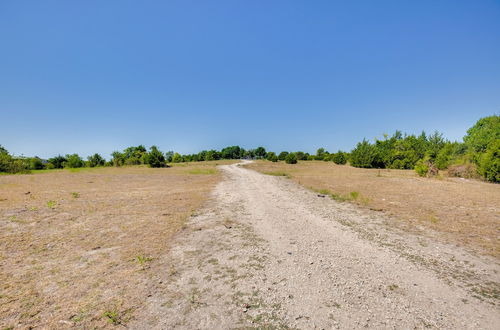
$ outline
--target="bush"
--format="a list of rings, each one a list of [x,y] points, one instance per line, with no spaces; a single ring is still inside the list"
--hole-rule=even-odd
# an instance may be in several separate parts
[[[478,167],[478,171],[480,175],[484,177],[487,181],[494,182],[500,182],[500,138],[493,143],[491,143],[485,153],[480,157]]]
[[[438,175],[439,172],[437,168],[431,161],[427,160],[419,160],[416,164],[414,168],[415,171],[419,176],[424,177],[429,177]]]
[[[477,167],[472,163],[468,162],[468,163],[457,165],[450,165],[448,168],[447,172],[448,176],[452,177],[471,178],[478,178]]]
[[[345,153],[341,151],[337,151],[339,152],[332,154],[331,160],[336,164],[343,165],[345,165],[347,162],[347,157]]]
[[[286,151],[282,151],[278,156],[278,160],[282,161],[286,159],[286,157],[290,154]]]
[[[158,150],[159,149],[155,146],[150,147],[150,152],[146,155],[145,159],[145,163],[149,165],[151,167],[156,168],[165,167],[166,163],[165,158],[162,152]]]
[[[464,141],[469,148],[471,152],[477,153],[481,153],[486,152],[490,144],[494,143],[496,141],[500,140],[500,115],[492,115],[494,116],[485,117],[478,120],[474,126],[467,131],[467,135],[464,137]]]
[[[79,168],[84,166],[84,163],[82,159],[79,155],[75,153],[76,154],[66,155],[66,162],[64,163],[64,167],[71,168]]]
[[[29,158],[28,163],[28,168],[31,170],[39,170],[44,168],[44,165],[42,161],[39,157],[32,157],[34,158]]]
[[[423,177],[427,176],[427,175],[429,171],[429,167],[427,163],[428,162],[420,161],[415,165],[414,171],[420,176]]]
[[[295,164],[297,163],[297,159],[295,153],[290,153],[286,156],[285,161],[288,164]]]
[[[273,152],[268,152],[266,156],[266,158],[268,161],[277,162],[278,160],[278,159],[277,155]]]
[[[318,160],[324,160],[325,156],[329,155],[328,154],[328,152],[323,148],[319,148],[318,150],[317,148],[315,159]]]
[[[66,157],[59,155],[58,156],[51,158],[48,159],[48,163],[51,164],[52,164],[53,168],[60,169],[64,167],[64,163],[68,161],[67,160]]]
[[[357,144],[356,148],[351,152],[350,159],[351,165],[355,167],[367,168],[380,167],[384,167],[379,165],[379,155],[376,147],[368,142],[365,138],[363,141]]]
[[[102,157],[102,156],[97,153],[96,153],[93,155],[88,157],[88,165],[89,167],[104,166],[105,162],[105,161]]]
[[[295,152],[296,156],[298,161],[303,160],[307,160],[307,156],[309,155],[301,151],[297,151],[299,152]]]
[[[183,157],[178,153],[174,153],[174,155],[172,157],[172,162],[175,163],[179,163],[183,161]]]
[[[117,151],[115,151],[111,154],[112,158],[111,162],[112,162],[114,166],[122,166],[124,163],[124,158],[123,154]]]

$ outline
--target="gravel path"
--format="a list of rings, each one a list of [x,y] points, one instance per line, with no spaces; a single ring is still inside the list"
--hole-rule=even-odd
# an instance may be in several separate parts
[[[287,179],[263,175],[238,165],[220,166],[226,179],[217,186],[209,205],[191,218],[186,229],[178,236],[176,244],[169,255],[161,258],[166,271],[154,279],[157,284],[139,318],[128,326],[147,330],[151,328],[166,329],[288,328],[309,329],[396,328],[499,329],[500,315],[498,306],[499,266],[496,260],[472,255],[460,248],[441,244],[431,238],[419,236],[393,228],[388,219],[377,213],[368,213],[348,203],[340,203],[307,190]]]

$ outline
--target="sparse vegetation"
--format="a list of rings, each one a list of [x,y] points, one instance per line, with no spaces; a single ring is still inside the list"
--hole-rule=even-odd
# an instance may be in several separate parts
[[[321,194],[340,202],[353,202],[362,207],[378,212],[384,212],[397,218],[403,225],[428,227],[441,233],[447,240],[466,245],[486,254],[500,255],[496,238],[497,219],[495,205],[500,197],[497,185],[479,181],[462,182],[453,178],[443,178],[439,180],[420,180],[414,171],[393,169],[366,169],[347,166],[335,166],[323,161],[304,161],[292,166],[282,162],[276,163],[259,161],[245,166],[263,173],[288,173],[291,179]]]
[[[130,317],[135,316],[133,308],[145,302],[144,286],[155,267],[163,267],[162,261],[154,256],[166,255],[172,236],[180,230],[189,216],[206,201],[213,186],[220,178],[214,162],[187,163],[184,167],[173,167],[167,170],[143,167],[99,167],[74,173],[64,170],[44,172],[40,174],[10,176],[0,176],[0,214],[6,214],[0,224],[0,230],[3,234],[0,244],[2,267],[0,274],[1,294],[9,299],[1,298],[0,311],[2,325],[14,324],[21,328],[39,327],[44,328],[60,328],[63,320],[81,328],[102,328],[117,324],[126,324]],[[49,288],[57,283],[57,290],[45,291],[37,288]],[[71,202],[77,196],[86,196],[82,202]],[[190,174],[198,172],[206,175]],[[217,161],[223,164],[230,161]]]

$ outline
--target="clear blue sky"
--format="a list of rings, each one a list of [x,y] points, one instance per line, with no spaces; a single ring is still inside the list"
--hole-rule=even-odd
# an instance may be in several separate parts
[[[47,156],[77,152],[84,156],[97,151],[108,157],[112,151],[139,144],[158,145],[163,151],[172,150],[188,153],[235,144],[250,148],[262,145],[271,150],[302,150],[312,152],[321,147],[349,150],[364,137],[371,139],[398,129],[411,133],[439,130],[448,138],[460,140],[478,118],[500,112],[500,1],[421,1],[267,1],[185,1],[12,1],[0,1],[0,144],[15,154]]]

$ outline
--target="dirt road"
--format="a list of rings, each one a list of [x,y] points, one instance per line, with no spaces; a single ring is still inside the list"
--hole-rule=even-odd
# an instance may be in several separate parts
[[[340,203],[310,191],[284,178],[268,176],[243,168],[239,165],[220,166],[226,178],[214,190],[212,201],[198,214],[192,217],[186,229],[178,236],[176,245],[169,255],[162,257],[165,271],[154,280],[157,284],[139,318],[129,325],[133,328],[223,329],[228,328],[294,328],[305,329],[398,328],[498,329],[500,318],[498,305],[499,263],[491,258],[475,256],[460,248],[439,243],[432,238],[419,236],[397,229],[382,215],[360,210],[348,203]]]

